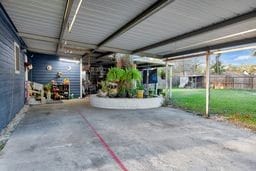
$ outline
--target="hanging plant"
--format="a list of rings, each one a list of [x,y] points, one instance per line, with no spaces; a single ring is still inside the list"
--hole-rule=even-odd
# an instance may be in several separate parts
[[[165,79],[166,78],[166,74],[164,70],[165,69],[161,69],[160,74],[161,79]]]

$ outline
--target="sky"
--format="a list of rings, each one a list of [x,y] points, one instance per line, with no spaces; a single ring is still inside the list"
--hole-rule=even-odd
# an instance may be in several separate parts
[[[256,64],[256,56],[252,56],[253,50],[243,50],[239,51],[231,52],[227,53],[223,53],[220,57],[220,62],[221,60],[222,64],[227,65],[231,64],[234,65],[253,64]]]

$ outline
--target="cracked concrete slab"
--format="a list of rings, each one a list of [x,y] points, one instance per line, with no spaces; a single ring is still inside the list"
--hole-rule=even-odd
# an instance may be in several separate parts
[[[252,132],[234,126],[228,123],[202,118],[177,109],[167,108],[163,108],[143,110],[121,110],[99,109],[91,107],[85,99],[68,101],[62,104],[34,106],[30,108],[26,115],[10,138],[0,155],[0,170],[74,170],[107,171],[122,170],[101,143],[99,139],[80,115],[78,111],[86,118],[118,157],[128,170],[154,171],[187,170],[256,170],[256,134]]]

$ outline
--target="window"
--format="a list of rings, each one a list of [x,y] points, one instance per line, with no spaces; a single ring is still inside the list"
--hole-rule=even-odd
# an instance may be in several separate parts
[[[15,73],[18,74],[20,73],[20,49],[19,45],[15,42],[14,43],[14,53],[15,67]]]

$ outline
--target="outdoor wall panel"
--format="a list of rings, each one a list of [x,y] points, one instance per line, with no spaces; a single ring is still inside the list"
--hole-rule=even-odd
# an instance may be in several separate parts
[[[0,81],[0,130],[7,126],[7,125],[21,109],[24,105],[24,67],[24,57],[22,53],[20,53],[20,73],[15,75],[15,71],[14,46],[14,41],[22,47],[15,32],[11,31],[13,30],[1,7],[0,9]]]
[[[31,81],[43,84],[47,84],[48,83],[52,80],[56,80],[58,84],[59,83],[62,83],[64,78],[68,78],[70,81],[70,92],[74,94],[75,98],[80,96],[80,64],[76,63],[61,61],[60,61],[58,56],[54,55],[41,54],[37,53],[33,53],[28,56],[33,56],[33,57],[29,59],[32,61],[33,68],[29,73],[29,78]],[[60,78],[57,77],[57,72],[62,72],[63,76]],[[48,64],[52,66],[52,70],[50,71],[46,69]],[[71,70],[66,69],[70,66]]]

